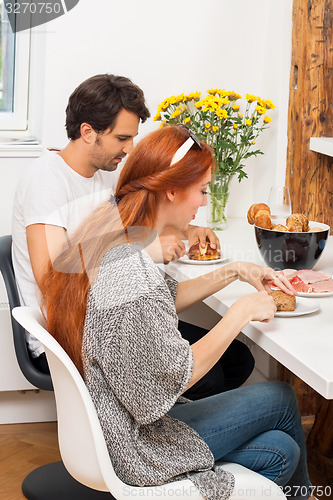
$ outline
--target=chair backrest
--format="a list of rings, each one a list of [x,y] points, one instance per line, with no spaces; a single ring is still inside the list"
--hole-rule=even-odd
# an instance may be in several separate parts
[[[44,318],[39,310],[28,307],[18,307],[13,309],[12,313],[15,318],[23,327],[37,338],[44,346],[53,382],[56,402],[58,422],[58,436],[59,446],[63,462],[66,468],[75,479],[91,488],[102,491],[111,491],[105,481],[112,484],[112,488],[123,490],[124,485],[114,472],[97,414],[91,398],[83,379],[72,361],[62,347],[44,328]]]
[[[40,371],[33,365],[30,358],[26,341],[24,328],[15,320],[11,313],[11,319],[14,343],[15,350],[18,363],[23,374],[29,382],[38,388],[45,390],[53,390],[51,376]],[[15,279],[12,261],[12,256],[11,252],[12,246],[12,236],[10,235],[0,236],[0,268],[4,281],[8,297],[10,312],[15,307],[20,306],[20,301]]]

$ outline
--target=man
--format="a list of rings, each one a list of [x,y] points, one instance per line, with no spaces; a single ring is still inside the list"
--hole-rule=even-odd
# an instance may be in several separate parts
[[[150,115],[146,106],[142,90],[125,77],[103,74],[89,78],[77,87],[70,97],[66,111],[66,127],[69,143],[64,149],[58,152],[50,151],[34,162],[26,172],[20,182],[15,195],[13,215],[13,262],[21,303],[32,306],[38,306],[39,300],[38,284],[48,264],[67,237],[97,205],[109,198],[115,186],[116,179],[113,173],[126,155],[130,153],[133,147],[133,140],[137,134],[140,120],[144,122]],[[218,240],[210,228],[189,227],[186,235],[165,234],[160,239],[164,263],[178,258],[185,254],[185,247],[180,238],[188,238],[190,243],[200,240],[205,243],[207,235],[213,245],[218,244]],[[33,363],[42,371],[47,372],[48,368],[43,346],[29,334],[27,340]],[[248,362],[243,366],[238,366],[242,376],[242,383],[253,370],[253,358],[243,343],[238,347],[246,352]],[[201,336],[204,331],[180,324],[190,333]],[[208,382],[208,386],[200,391],[205,393],[210,390],[220,392],[220,387],[212,389],[212,383]],[[221,366],[222,374],[218,374],[223,382],[224,373]]]

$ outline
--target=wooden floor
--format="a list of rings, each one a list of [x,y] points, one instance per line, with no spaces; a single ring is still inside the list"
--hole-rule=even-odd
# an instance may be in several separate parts
[[[23,480],[27,474],[39,466],[52,462],[60,460],[60,455],[57,440],[57,428],[56,423],[36,423],[32,424],[22,424],[0,425],[0,500],[21,500],[25,498],[21,491],[21,485]]]
[[[56,423],[36,423],[32,424],[22,424],[0,425],[0,500],[25,500],[21,490],[21,484],[25,476],[34,469],[39,466],[55,461],[60,460],[60,456],[57,443],[57,432]],[[310,469],[309,472],[312,483],[317,486],[322,488],[331,486],[332,493],[333,491],[333,485],[328,485],[323,478],[318,475],[314,469]],[[303,422],[304,431],[306,435],[310,431],[313,421],[308,419]],[[321,495],[317,495],[319,500],[333,500],[333,494],[329,496]]]

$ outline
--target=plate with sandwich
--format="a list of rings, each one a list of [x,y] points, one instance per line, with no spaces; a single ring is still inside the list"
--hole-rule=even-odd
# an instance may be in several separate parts
[[[269,293],[272,296],[277,307],[277,310],[274,317],[289,317],[300,316],[316,312],[320,310],[320,306],[317,301],[297,297],[293,295],[289,295],[285,293],[281,290],[273,290]]]
[[[187,254],[179,259],[178,262],[194,265],[207,265],[216,264],[227,261],[229,259],[222,255],[220,250],[211,248],[210,244],[207,240],[206,246],[202,247],[199,242],[191,246],[187,252]]]

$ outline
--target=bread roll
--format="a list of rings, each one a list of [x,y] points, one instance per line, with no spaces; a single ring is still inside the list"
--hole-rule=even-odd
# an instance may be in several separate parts
[[[255,217],[259,210],[265,210],[269,212],[270,215],[270,209],[267,204],[262,203],[252,204],[248,211],[247,216],[248,222],[253,225],[255,222]]]
[[[270,229],[272,228],[272,224],[270,215],[270,211],[264,210],[259,210],[256,214],[254,218],[254,222],[256,226],[262,228],[266,229]]]
[[[294,222],[289,223],[288,228],[289,232],[303,232],[303,228],[302,224],[296,221],[292,221]]]
[[[309,228],[308,224],[308,220],[307,217],[302,214],[298,213],[293,213],[287,218],[286,222],[287,228],[288,226],[289,231],[296,232],[307,232]]]
[[[281,290],[274,290],[268,293],[272,296],[275,303],[278,311],[294,311],[296,307],[296,297],[293,295],[289,295],[284,292]]]
[[[215,260],[221,258],[221,254],[220,250],[216,249],[212,249],[209,242],[207,242],[205,247],[203,248],[198,242],[190,247],[188,254],[189,259],[194,260],[206,261],[209,260]]]
[[[289,231],[287,227],[281,224],[277,224],[272,226],[272,230],[283,232],[287,232]]]

